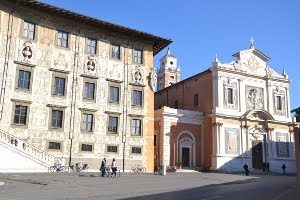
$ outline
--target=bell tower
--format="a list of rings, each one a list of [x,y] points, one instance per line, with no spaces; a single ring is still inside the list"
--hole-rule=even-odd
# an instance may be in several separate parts
[[[160,65],[159,69],[157,73],[157,84],[158,90],[160,90],[167,87],[180,81],[180,69],[178,65],[177,64],[177,59],[175,56],[171,54],[169,47],[167,53],[164,57],[163,56],[160,60]]]

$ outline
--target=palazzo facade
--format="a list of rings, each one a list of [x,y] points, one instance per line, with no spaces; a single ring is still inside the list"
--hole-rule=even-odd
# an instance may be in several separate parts
[[[153,65],[153,57],[172,41],[154,35],[85,16],[34,0],[3,0],[0,4],[0,77],[1,82],[0,107],[0,125],[1,139],[11,138],[12,143],[24,150],[31,145],[43,152],[42,156],[50,154],[62,159],[73,164],[77,162],[88,163],[91,169],[98,169],[100,160],[106,157],[109,161],[115,157],[120,168],[129,169],[133,166],[139,164],[147,168],[147,171],[153,171],[154,161],[153,131],[154,123],[154,93],[155,75]],[[16,142],[12,141],[22,141],[23,148]]]
[[[287,168],[287,172],[296,172],[295,158],[294,135],[293,129],[295,125],[292,121],[292,117],[290,113],[290,96],[289,89],[291,83],[286,73],[279,74],[272,69],[268,64],[270,57],[255,47],[252,40],[249,49],[237,52],[233,56],[235,60],[228,63],[222,63],[216,58],[209,69],[184,80],[162,89],[155,93],[155,110],[161,109],[165,106],[173,108],[200,112],[204,115],[198,123],[202,123],[203,129],[191,131],[191,138],[200,135],[202,147],[195,150],[203,156],[202,161],[197,165],[188,164],[188,167],[199,167],[203,169],[219,170],[224,171],[243,171],[242,166],[247,163],[250,170],[261,170],[265,164],[269,164],[271,172],[282,172],[281,166],[285,164]],[[159,128],[155,127],[158,135],[162,135],[171,143],[177,137],[177,133],[171,131],[177,127],[175,126],[168,132]],[[174,162],[181,162],[186,159],[184,150],[174,152],[179,159]],[[167,165],[173,165],[174,163],[166,163],[163,156],[159,158],[160,163]],[[189,126],[179,128],[184,132],[189,129]],[[194,157],[189,157],[191,163],[195,162]],[[171,148],[170,157],[174,154]],[[195,146],[201,146],[196,141]]]

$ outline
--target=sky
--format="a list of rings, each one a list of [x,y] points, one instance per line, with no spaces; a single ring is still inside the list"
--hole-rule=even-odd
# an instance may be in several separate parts
[[[173,42],[170,46],[171,53],[177,57],[181,70],[181,78],[185,79],[210,67],[212,62],[217,54],[221,64],[235,60],[232,55],[237,52],[248,48],[250,43],[250,38],[253,37],[255,46],[272,58],[267,64],[280,74],[284,68],[292,81],[290,90],[291,94],[291,108],[300,107],[300,68],[299,64],[300,52],[300,1],[296,0],[253,0],[249,1],[233,0],[188,0],[184,1],[174,0],[153,0],[149,1],[135,0],[129,0],[125,1],[121,0],[108,1],[92,0],[41,0],[44,2],[76,12],[113,23],[147,32],[163,37],[171,39]],[[158,60],[165,55],[167,49],[165,49],[155,56],[155,67],[159,67]]]

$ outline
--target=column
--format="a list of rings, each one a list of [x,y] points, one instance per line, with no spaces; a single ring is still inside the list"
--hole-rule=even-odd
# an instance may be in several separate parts
[[[273,158],[272,142],[272,133],[274,130],[274,128],[269,128],[268,127],[266,136],[267,144],[267,152],[266,161],[269,162],[271,161],[269,160]]]

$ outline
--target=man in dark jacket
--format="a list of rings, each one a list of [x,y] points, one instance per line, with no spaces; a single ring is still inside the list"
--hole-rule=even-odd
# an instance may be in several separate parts
[[[100,169],[101,173],[101,176],[104,177],[106,169],[106,158],[104,158],[101,163]]]
[[[249,174],[249,171],[248,166],[246,163],[243,167],[245,171],[246,176],[250,175]]]

